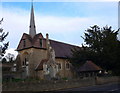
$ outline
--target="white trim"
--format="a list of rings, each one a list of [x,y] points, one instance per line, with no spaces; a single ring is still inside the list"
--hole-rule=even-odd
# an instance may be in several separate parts
[[[62,63],[60,62],[58,62],[56,63],[61,65],[61,67],[60,69],[58,64],[58,70],[62,70],[63,66],[62,68]]]
[[[26,65],[22,65],[22,68],[26,67],[24,66]]]
[[[50,73],[48,68],[47,64],[43,64],[43,70],[45,75],[49,74]]]
[[[65,68],[66,70],[70,70],[70,63],[68,62],[65,63]],[[69,68],[67,68],[67,64],[69,64]]]
[[[30,67],[26,66],[26,75],[29,76],[29,68]]]

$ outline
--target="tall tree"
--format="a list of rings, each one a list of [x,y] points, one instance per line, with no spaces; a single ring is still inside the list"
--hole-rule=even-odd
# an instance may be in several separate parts
[[[6,34],[3,30],[3,28],[0,28],[0,60],[2,57],[3,55],[4,57],[5,51],[8,47],[9,43],[9,42],[6,43],[4,42],[7,36],[8,36],[8,31]],[[0,21],[0,25],[1,25],[3,21],[3,17]]]
[[[96,24],[95,26],[91,27],[91,28],[86,30],[85,35],[85,37],[83,38],[87,45],[89,45],[89,47],[92,51],[96,52],[98,56],[96,62],[97,60],[97,64],[98,62],[100,66],[101,65],[104,68],[108,70],[111,70],[115,68],[113,64],[114,64],[118,61],[117,60],[116,58],[119,56],[117,56],[118,54],[117,50],[118,51],[120,47],[119,46],[119,41],[117,39],[118,31],[120,30],[116,31],[112,30],[112,27],[110,27],[106,26],[100,29]]]
[[[117,72],[115,71],[120,72],[120,69],[119,71],[118,66],[120,66],[119,58],[120,54],[120,41],[118,40],[117,39],[118,31],[120,30],[116,31],[112,30],[112,27],[104,26],[106,27],[100,28],[99,26],[95,25],[86,30],[84,34],[86,36],[82,37],[84,40],[84,41],[88,47],[87,46],[87,50],[84,48],[82,48],[83,50],[74,51],[73,54],[73,58],[75,58],[74,55],[78,55],[76,56],[76,60],[80,62],[80,61],[84,59],[89,60],[91,60],[102,67],[103,68],[107,70],[111,70],[115,73]],[[85,47],[84,45],[83,47]]]

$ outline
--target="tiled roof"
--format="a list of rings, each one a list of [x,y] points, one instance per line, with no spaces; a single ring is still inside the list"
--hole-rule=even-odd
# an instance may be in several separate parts
[[[79,69],[80,72],[87,71],[98,71],[103,69],[101,68],[95,64],[91,61],[87,61],[86,63],[82,65]]]
[[[47,59],[42,59],[44,60],[40,60],[42,61],[36,66],[35,71],[42,70],[43,70],[43,63],[45,63],[49,60]]]
[[[35,47],[36,48],[40,48],[39,41],[40,38],[44,38],[43,37],[41,33],[35,35],[33,39],[32,40],[31,36],[25,33],[24,33],[21,39],[17,48],[17,51],[22,50],[28,48]],[[45,41],[43,44],[43,48],[47,48],[45,46]],[[24,39],[26,44],[24,47]]]
[[[33,39],[32,39],[30,35],[24,33],[17,48],[17,52],[18,51],[28,48],[31,48],[32,47],[42,49],[46,49],[46,39],[44,38],[43,37],[41,33],[35,35]],[[80,47],[73,45],[72,45],[65,43],[59,42],[54,40],[50,40],[49,38],[50,44],[55,51],[55,53],[56,57],[63,58],[70,57],[72,52],[71,53],[71,49],[76,48],[80,48]],[[42,38],[43,42],[43,47],[41,48],[40,45],[39,39]],[[26,41],[26,45],[24,48],[23,43],[24,39]]]
[[[74,48],[78,48],[78,46],[68,44],[56,41],[52,40],[50,40],[50,43],[52,47],[55,51],[55,53],[56,57],[67,58],[65,57],[70,57],[72,53],[71,49],[72,50]]]

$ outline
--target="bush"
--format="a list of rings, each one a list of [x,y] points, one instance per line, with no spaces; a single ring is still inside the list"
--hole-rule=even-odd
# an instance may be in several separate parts
[[[23,79],[12,79],[13,82],[17,82],[24,81]]]
[[[62,80],[69,80],[67,79],[69,78],[66,77],[62,78]]]

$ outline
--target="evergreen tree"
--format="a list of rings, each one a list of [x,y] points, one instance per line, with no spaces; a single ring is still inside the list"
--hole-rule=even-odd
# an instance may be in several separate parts
[[[7,61],[5,57],[2,59],[2,63],[7,63]]]
[[[8,36],[8,31],[7,33],[3,32],[3,30],[4,29],[0,28],[0,58],[1,60],[2,56],[4,56],[5,52],[5,50],[8,48],[9,42],[6,43],[4,42],[7,36]],[[0,25],[1,25],[3,21],[3,17],[0,21]]]
[[[78,50],[76,50],[74,49],[72,53],[73,53],[72,62],[73,63],[75,64],[78,62],[80,64],[82,61],[91,60],[101,67],[106,70],[112,70],[114,74],[120,74],[120,69],[119,71],[120,64],[119,59],[120,61],[120,41],[118,40],[117,39],[118,31],[120,30],[116,31],[112,30],[112,27],[104,26],[106,27],[101,28],[96,25],[92,26],[94,27],[90,27],[89,30],[88,28],[84,34],[86,36],[82,37],[84,40],[84,41],[88,47],[82,46],[82,48]],[[75,61],[73,60],[77,60],[77,62],[75,63],[74,63]],[[87,47],[87,51],[86,49]]]

